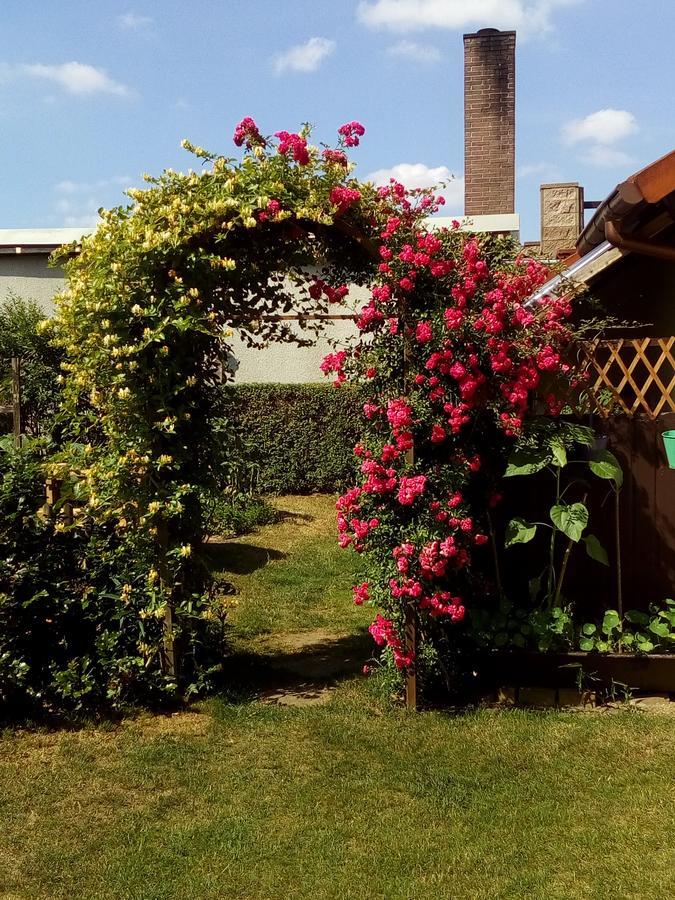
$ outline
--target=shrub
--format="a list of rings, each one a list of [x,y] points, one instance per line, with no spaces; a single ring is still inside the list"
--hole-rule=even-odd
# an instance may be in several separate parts
[[[157,664],[165,605],[152,569],[151,543],[140,540],[137,532],[124,533],[108,525],[69,529],[61,519],[46,516],[39,510],[44,501],[43,458],[41,444],[30,440],[17,452],[6,438],[0,445],[0,714],[5,718],[50,712],[102,712],[141,702],[155,704],[175,696],[176,682],[164,675]],[[202,654],[214,623],[191,617],[188,609],[182,614],[186,680],[199,668],[207,674],[210,664]]]
[[[358,438],[357,412],[362,404],[359,389],[345,386],[338,389],[321,385],[248,384],[226,388],[226,402],[228,418],[238,435],[241,454],[251,467],[251,475],[260,493],[300,493],[331,492],[340,490],[355,477],[353,448]]]
[[[207,524],[209,533],[216,535],[240,535],[250,533],[259,526],[276,522],[279,518],[278,512],[261,498],[248,494],[227,490],[213,500],[213,506]]]
[[[11,357],[20,357],[22,361],[22,423],[24,431],[34,435],[50,432],[52,419],[57,407],[59,391],[58,380],[62,353],[50,343],[47,337],[40,329],[40,323],[46,316],[37,302],[10,294],[0,305],[0,364],[2,368],[0,379],[0,404],[4,406],[11,405],[12,388],[11,383],[10,361]]]

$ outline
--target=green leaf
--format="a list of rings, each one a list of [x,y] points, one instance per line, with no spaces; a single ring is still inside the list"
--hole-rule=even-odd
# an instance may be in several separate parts
[[[586,651],[592,651],[594,648],[594,640],[587,638],[582,638],[579,642],[579,646],[581,650]]]
[[[594,474],[601,478],[611,480],[615,483],[617,489],[622,487],[623,481],[623,472],[619,463],[615,456],[609,450],[602,450],[596,452],[589,461],[589,467]]]
[[[504,477],[533,474],[543,469],[549,463],[550,459],[548,453],[544,454],[539,450],[527,450],[517,449],[512,452]]]
[[[612,631],[620,627],[621,623],[621,618],[616,610],[607,610],[604,615],[602,625],[602,630],[606,635],[610,635]]]
[[[655,620],[650,622],[649,626],[649,630],[654,634],[660,637],[665,637],[669,635],[670,631],[669,624]]]
[[[587,636],[592,636],[597,632],[597,628],[595,624],[591,623],[585,623],[582,627],[582,633]]]
[[[565,447],[562,441],[558,438],[554,438],[550,443],[550,447],[552,452],[554,463],[561,468],[567,464],[567,455]]]
[[[584,539],[588,556],[606,566],[609,566],[609,562],[607,554],[605,550],[596,536],[592,534],[588,534]]]
[[[635,637],[632,633],[629,632],[622,634],[620,641],[623,645],[630,646],[634,643]]]
[[[655,645],[651,641],[647,640],[638,640],[636,645],[638,650],[642,652],[650,652],[655,649]]]
[[[559,422],[559,430],[561,435],[565,441],[574,443],[590,447],[594,443],[595,437],[595,433],[593,429],[588,426],[580,425],[569,422]]]
[[[537,525],[528,523],[522,518],[514,518],[508,524],[506,528],[505,541],[505,546],[508,547],[518,543],[527,543],[532,540],[536,533],[537,529]]]
[[[647,626],[650,620],[649,616],[644,612],[637,610],[630,610],[625,613],[625,618],[627,622],[643,626]]]
[[[581,539],[582,534],[588,523],[588,511],[586,507],[583,503],[578,502],[571,504],[562,503],[553,506],[550,511],[550,517],[555,526],[571,540],[577,542]]]

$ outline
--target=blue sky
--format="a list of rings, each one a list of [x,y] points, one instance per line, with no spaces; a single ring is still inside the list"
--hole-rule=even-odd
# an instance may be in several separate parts
[[[413,181],[453,173],[457,179],[447,191],[449,212],[461,213],[463,154],[463,32],[489,27],[517,28],[517,211],[521,213],[523,239],[537,239],[540,181],[580,181],[589,199],[602,199],[618,181],[675,147],[675,63],[672,51],[675,5],[671,0],[402,0],[162,0],[124,3],[107,0],[3,0],[0,60],[0,172],[0,227],[41,227],[91,224],[97,208],[124,202],[123,188],[139,182],[141,173],[190,167],[191,160],[179,145],[183,137],[212,150],[234,155],[231,134],[238,119],[251,114],[265,133],[294,129],[304,120],[316,124],[316,140],[332,141],[338,125],[356,118],[366,126],[366,136],[354,154],[361,177],[398,167]]]

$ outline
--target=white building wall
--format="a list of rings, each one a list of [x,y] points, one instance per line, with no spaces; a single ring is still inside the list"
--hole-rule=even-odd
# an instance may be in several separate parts
[[[0,300],[4,300],[10,293],[36,301],[44,308],[46,315],[54,312],[53,296],[64,287],[65,282],[62,270],[49,268],[47,264],[48,257],[44,254],[13,254],[0,254]]]
[[[235,335],[230,340],[237,366],[234,378],[234,383],[319,383],[326,381],[319,367],[323,358],[335,349],[330,340],[342,342],[358,333],[353,321],[337,319],[325,322],[323,330],[312,347],[301,347],[286,343],[275,343],[262,350],[251,349]],[[44,310],[46,315],[52,315],[54,311],[53,296],[66,286],[62,270],[48,267],[48,254],[0,254],[0,301],[12,294],[37,301]],[[362,289],[355,289],[353,300],[357,304],[367,298],[367,292]],[[335,308],[339,314],[349,314],[349,308]]]

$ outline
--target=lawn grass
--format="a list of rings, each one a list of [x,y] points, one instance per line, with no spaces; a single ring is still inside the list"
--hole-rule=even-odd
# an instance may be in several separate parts
[[[231,540],[214,546],[214,565],[238,592],[237,605],[232,614],[235,640],[241,641],[267,635],[327,629],[337,634],[347,634],[364,627],[373,619],[372,610],[356,607],[351,601],[351,584],[359,561],[355,553],[337,548],[335,498],[323,495],[306,497],[286,496],[272,501],[283,515],[280,523],[262,527],[253,534]]]
[[[293,708],[216,698],[174,715],[142,714],[119,723],[70,731],[5,733],[0,742],[0,898],[183,900],[376,900],[481,900],[489,898],[612,898],[669,898],[675,895],[675,719],[631,710],[608,713],[571,713],[479,710],[459,715],[438,712],[411,714],[382,706],[368,678],[348,677],[339,682],[328,704]],[[247,580],[237,614],[240,642],[249,649],[298,627],[291,597],[303,596],[310,627],[327,629],[325,616],[333,603],[338,634],[359,633],[363,625],[335,580],[344,552],[313,567],[302,561],[316,588],[317,612],[293,567],[324,539],[329,501],[311,497],[304,527],[283,531],[290,521],[250,536],[241,544],[286,554],[254,570],[255,590]]]

